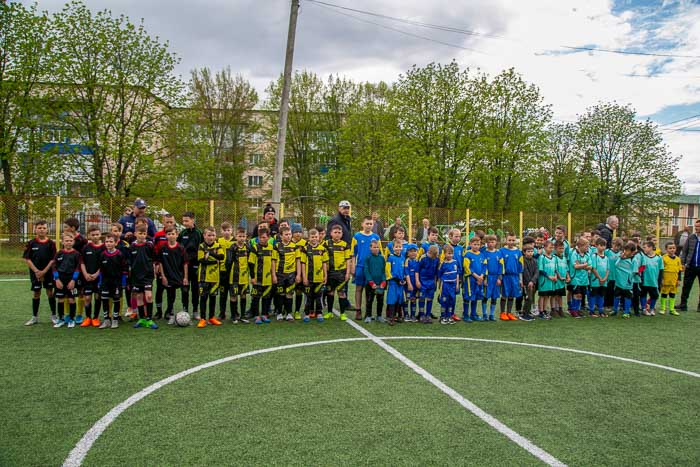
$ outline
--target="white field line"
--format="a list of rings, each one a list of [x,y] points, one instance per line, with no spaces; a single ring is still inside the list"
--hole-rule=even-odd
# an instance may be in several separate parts
[[[351,320],[345,321],[350,325],[429,382],[470,412],[521,447],[529,453],[543,462],[551,466],[567,466],[550,454],[510,428],[483,410],[438,379],[378,337],[360,325]]]

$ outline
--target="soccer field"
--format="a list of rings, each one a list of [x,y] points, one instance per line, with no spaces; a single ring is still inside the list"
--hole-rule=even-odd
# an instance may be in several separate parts
[[[691,310],[678,317],[663,316],[623,319],[555,319],[551,321],[474,323],[447,326],[406,323],[391,327],[376,323],[356,325],[334,319],[323,323],[285,323],[192,328],[133,329],[126,324],[115,330],[51,328],[44,298],[38,326],[23,327],[32,309],[28,281],[2,281],[0,347],[5,359],[2,366],[0,466],[60,465],[67,460],[84,465],[446,465],[624,465],[698,465],[700,461],[700,345],[698,341],[700,313],[695,312],[696,295],[690,298]]]

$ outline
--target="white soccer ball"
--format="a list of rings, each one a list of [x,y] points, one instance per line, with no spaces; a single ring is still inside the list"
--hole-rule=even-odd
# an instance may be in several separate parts
[[[183,311],[176,313],[175,320],[176,324],[181,327],[185,327],[189,326],[191,322],[191,318],[188,312]]]

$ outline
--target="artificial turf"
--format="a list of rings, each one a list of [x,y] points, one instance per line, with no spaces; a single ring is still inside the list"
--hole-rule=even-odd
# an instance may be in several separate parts
[[[88,454],[83,465],[303,465],[414,464],[525,465],[540,463],[534,457],[486,425],[372,342],[351,342],[294,349],[254,356],[209,368],[167,385],[126,410],[101,436]],[[697,465],[700,459],[699,378],[634,364],[550,350],[466,341],[386,340],[391,345],[499,420],[569,465]],[[248,351],[301,342],[362,337],[360,333],[336,319],[327,322],[191,328],[133,329],[125,324],[117,330],[51,328],[44,298],[40,326],[24,327],[31,305],[28,282],[1,282],[0,350],[4,356],[0,402],[0,465],[60,465],[85,432],[116,404],[156,381],[199,364]],[[699,372],[697,332],[700,314],[692,310],[676,317],[593,320],[556,319],[550,322],[504,322],[461,324],[453,326],[406,324],[391,327],[375,323],[363,326],[380,336],[448,336],[506,340],[562,346],[633,358]]]

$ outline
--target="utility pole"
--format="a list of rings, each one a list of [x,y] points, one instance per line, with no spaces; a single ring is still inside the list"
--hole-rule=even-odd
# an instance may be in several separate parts
[[[281,199],[282,183],[284,175],[284,160],[286,140],[286,133],[288,117],[289,99],[293,61],[294,47],[297,20],[300,3],[299,0],[291,0],[291,8],[284,69],[282,94],[280,108],[280,115],[278,125],[277,145],[273,183],[272,196],[272,203],[279,206]]]

